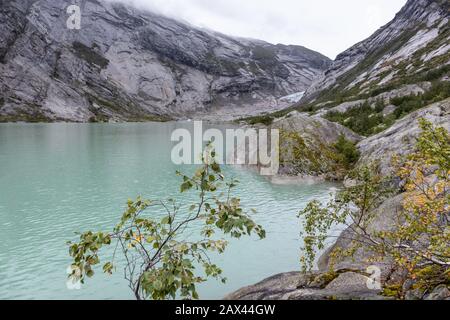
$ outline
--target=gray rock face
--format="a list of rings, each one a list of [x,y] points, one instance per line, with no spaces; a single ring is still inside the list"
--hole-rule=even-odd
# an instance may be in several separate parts
[[[334,279],[322,286],[318,286],[314,284],[316,278],[324,276],[323,274],[317,273],[304,274],[297,272],[286,273],[277,275],[267,279],[253,286],[246,287],[231,294],[224,299],[227,300],[363,300],[386,299],[379,295],[379,290],[372,290],[368,288],[367,283],[369,278],[359,273],[349,271],[341,273]]]
[[[341,135],[345,136],[348,140],[356,143],[363,138],[342,125],[334,123],[320,117],[312,117],[307,114],[294,111],[283,118],[277,120],[272,124],[272,128],[279,129],[281,134],[280,143],[281,162],[280,175],[285,176],[292,176],[303,177],[310,176],[333,180],[339,179],[339,164],[334,156],[335,151],[333,146]],[[293,152],[297,147],[298,153]]]
[[[364,164],[376,161],[380,163],[381,174],[390,174],[392,167],[391,161],[393,155],[405,155],[412,151],[420,131],[418,120],[424,118],[430,121],[437,126],[441,126],[450,131],[450,98],[424,108],[415,112],[396,122],[392,127],[381,133],[361,141],[358,145],[358,147],[362,155],[359,164]]]
[[[262,41],[234,38],[206,30],[199,29],[171,19],[120,4],[101,0],[14,0],[0,2],[0,96],[0,120],[23,120],[27,121],[48,120],[82,121],[95,120],[146,120],[170,118],[187,118],[212,109],[230,110],[238,114],[240,108],[251,108],[252,114],[284,108],[287,103],[277,100],[283,96],[307,90],[314,77],[329,66],[331,60],[318,53],[299,46],[272,45]],[[65,26],[69,15],[65,11],[72,4],[79,4],[81,8],[81,30],[70,30]]]
[[[443,300],[450,299],[450,291],[447,285],[441,285],[436,288],[435,288],[433,292],[424,299],[427,300]]]
[[[242,289],[230,295],[228,299],[257,300],[261,299],[298,300],[358,299],[388,299],[380,295],[379,291],[368,289],[366,271],[374,262],[370,260],[374,255],[367,247],[358,248],[352,257],[343,258],[333,261],[333,270],[338,271],[338,276],[330,282],[323,281],[329,278],[330,262],[330,255],[337,246],[345,250],[350,248],[353,231],[349,228],[342,233],[334,245],[327,250],[320,258],[318,262],[318,271],[310,274],[292,273],[278,275],[263,281],[259,284]],[[437,126],[441,126],[450,131],[450,98],[424,108],[411,114],[400,120],[389,129],[375,136],[360,141],[358,145],[362,156],[359,164],[365,164],[376,160],[380,161],[381,169],[385,175],[392,171],[391,159],[394,154],[406,155],[412,151],[420,131],[417,119],[426,118]],[[370,233],[392,230],[398,223],[397,213],[403,209],[404,196],[400,194],[384,201],[374,212],[374,217],[367,230]],[[415,300],[423,299],[434,300],[450,299],[449,289],[446,285],[439,286],[432,292],[426,296],[417,290],[412,290],[411,285],[406,288],[406,299]],[[382,273],[380,278],[383,282],[395,279],[397,276],[392,268],[392,261],[386,260],[375,263]],[[305,131],[305,125],[313,120],[300,122],[294,118],[290,127],[301,133]],[[289,124],[285,118],[284,123]]]
[[[385,117],[390,115],[394,113],[397,109],[398,108],[394,105],[390,105],[386,106],[383,110],[383,116]]]
[[[273,123],[272,128],[281,129],[288,131],[296,132],[306,139],[317,140],[317,139],[326,144],[331,144],[336,142],[340,135],[344,135],[349,140],[353,142],[361,141],[362,137],[345,127],[337,123],[334,123],[320,117],[312,117],[305,113],[301,113],[294,111],[285,117],[277,120]]]
[[[306,92],[303,102],[317,103],[332,100],[337,96],[348,96],[347,101],[355,100],[352,96],[370,93],[373,88],[379,89],[385,87],[388,92],[390,87],[397,87],[407,77],[420,79],[428,70],[437,69],[449,63],[450,59],[449,32],[449,2],[438,0],[409,0],[393,20],[381,28],[371,36],[338,55],[332,66],[320,76]]]
[[[337,292],[340,292],[344,294],[354,294],[355,296],[359,294],[364,294],[368,292],[373,293],[375,292],[379,294],[380,290],[370,290],[367,285],[369,278],[358,273],[352,272],[347,272],[340,275],[334,280],[325,288],[328,290],[333,290]]]
[[[242,289],[225,297],[226,300],[275,300],[279,299],[287,293],[296,291],[299,284],[302,278],[307,277],[298,272],[292,272],[290,273],[280,274],[269,278],[253,286],[250,286]]]
[[[378,162],[380,166],[380,170],[383,175],[388,175],[392,173],[392,157],[395,155],[406,155],[412,152],[421,131],[419,127],[419,119],[424,118],[432,122],[434,125],[443,127],[450,131],[450,98],[441,102],[432,105],[415,112],[398,121],[389,129],[379,134],[363,140],[358,145],[361,155],[358,165],[362,165],[374,162]],[[402,210],[403,200],[403,195],[401,195],[388,199],[377,209],[368,231],[373,232],[391,230],[392,227],[396,225],[396,213]],[[371,254],[367,249],[358,249],[353,258],[348,258],[338,262],[334,267],[336,270],[345,269],[359,269],[363,270],[369,265],[367,261]],[[333,247],[329,248],[325,254],[319,259],[319,270],[324,271],[329,270],[329,255],[335,247],[348,248],[350,245],[350,241],[352,230],[345,230]],[[390,263],[386,262],[386,265],[379,265],[382,269]]]
[[[354,143],[358,142],[363,138],[342,125],[332,122],[320,117],[313,117],[305,113],[301,113],[294,111],[284,117],[276,119],[269,125],[270,129],[275,129],[279,130],[280,136],[279,144],[280,156],[280,166],[279,171],[274,173],[270,178],[272,183],[282,185],[296,184],[300,183],[305,184],[312,184],[329,180],[339,180],[342,173],[342,166],[336,156],[336,152],[334,145],[342,134],[348,140]],[[246,141],[237,146],[242,156],[240,162],[245,163],[245,159],[249,156],[249,149],[256,153],[259,148],[258,141]],[[249,143],[257,143],[250,148]],[[250,154],[256,159],[258,154]],[[231,160],[235,154],[229,154]],[[267,128],[262,123],[259,127]]]
[[[396,213],[403,209],[403,195],[398,195],[398,196],[388,199],[378,208],[377,208],[372,222],[367,231],[371,233],[375,233],[381,231],[388,231],[395,227],[397,222],[396,217]],[[374,255],[368,248],[363,247],[356,250],[353,257],[342,258],[334,262],[333,267],[336,271],[350,269],[354,270],[365,271],[368,266],[373,265],[374,264],[368,260]],[[335,244],[326,251],[320,258],[318,263],[319,271],[326,272],[331,268],[330,259],[330,255],[337,247],[345,249],[350,248],[353,232],[351,229],[347,229],[340,235]],[[385,277],[390,265],[389,261],[378,262],[377,265],[382,271]]]
[[[335,107],[328,109],[321,109],[314,115],[318,117],[323,117],[332,112],[344,113],[353,108],[361,105],[367,103],[374,108],[376,103],[380,101],[386,104],[390,103],[391,99],[396,98],[404,97],[412,95],[417,95],[425,93],[432,85],[428,82],[423,82],[423,83],[408,85],[404,85],[396,89],[382,93],[373,97],[366,99],[362,99],[350,101],[342,103]],[[383,111],[383,115],[388,115],[393,112],[392,107],[396,107],[391,105],[386,111],[388,112]]]

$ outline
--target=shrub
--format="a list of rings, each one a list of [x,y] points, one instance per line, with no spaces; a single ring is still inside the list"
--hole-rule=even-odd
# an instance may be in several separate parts
[[[256,116],[247,118],[243,118],[238,121],[243,121],[251,125],[262,124],[268,126],[270,126],[273,122],[275,118],[271,115],[263,115],[259,116]]]
[[[347,248],[336,247],[330,256],[334,259],[352,257],[358,249],[365,250],[369,256],[368,261],[392,261],[392,269],[406,275],[399,283],[394,283],[384,289],[386,294],[404,297],[404,291],[397,294],[397,289],[402,288],[405,281],[410,279],[414,284],[413,288],[427,292],[440,285],[450,285],[450,218],[448,209],[450,205],[450,134],[443,128],[436,128],[430,123],[423,119],[419,121],[422,131],[414,152],[405,158],[396,160],[397,178],[403,181],[404,198],[402,211],[392,213],[397,223],[388,230],[374,231],[370,226],[374,218],[375,210],[392,191],[387,187],[391,182],[390,178],[380,176],[373,167],[364,167],[353,172],[352,176],[358,184],[343,191],[325,207],[318,201],[311,202],[299,215],[303,220],[304,254],[301,259],[303,271],[309,271],[314,265],[317,250],[323,250],[330,231],[336,226],[345,225],[351,230],[346,236]],[[398,288],[393,291],[392,286]]]
[[[379,99],[375,104],[375,108],[372,108],[367,102],[352,108],[343,113],[337,112],[329,112],[325,118],[331,121],[339,123],[349,128],[359,134],[366,136],[376,134],[388,128],[394,124],[396,120],[400,119],[409,114],[419,109],[432,103],[438,102],[450,97],[450,82],[442,81],[438,81],[433,83],[429,90],[422,94],[413,94],[406,96],[391,98],[390,103],[398,107],[394,113],[385,117],[381,114],[384,109],[384,103]]]
[[[239,238],[245,235],[257,234],[261,238],[265,238],[265,231],[250,218],[241,207],[239,199],[231,196],[231,192],[238,181],[225,182],[219,165],[210,160],[215,156],[213,152],[192,178],[179,173],[183,181],[180,188],[181,193],[197,191],[199,195],[199,201],[186,208],[178,204],[175,200],[161,201],[150,201],[139,198],[135,201],[129,200],[125,211],[116,227],[111,232],[86,232],[80,235],[78,242],[70,243],[69,255],[73,258],[72,273],[69,277],[74,282],[81,281],[94,276],[94,267],[100,264],[99,252],[103,248],[114,244],[118,253],[122,253],[125,259],[125,277],[137,300],[146,299],[162,300],[170,298],[175,299],[178,295],[185,299],[199,299],[195,286],[210,277],[226,282],[221,269],[210,261],[209,252],[223,253],[227,246],[227,241],[214,239],[215,232],[219,231],[234,238]],[[103,271],[111,275],[115,270],[115,253],[112,261],[103,264]],[[203,226],[198,236],[192,234],[192,224]],[[195,275],[197,265],[204,269],[204,276]],[[168,213],[160,219],[154,218],[159,210]],[[218,192],[222,186],[224,193]]]
[[[327,119],[333,122],[337,122],[349,128],[355,132],[364,136],[368,136],[373,134],[373,129],[383,122],[384,119],[382,115],[375,112],[367,102],[360,105],[352,108],[343,113],[335,112],[329,112],[326,116]]]
[[[336,150],[338,154],[342,156],[342,160],[341,161],[343,165],[347,168],[349,168],[358,161],[360,157],[360,153],[356,146],[356,144],[346,139],[345,135],[342,134],[334,145],[334,147]]]

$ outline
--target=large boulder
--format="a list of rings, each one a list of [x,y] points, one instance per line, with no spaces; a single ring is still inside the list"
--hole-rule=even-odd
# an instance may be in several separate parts
[[[347,140],[356,144],[362,137],[342,125],[335,123],[319,117],[313,117],[305,113],[294,111],[283,117],[276,119],[268,128],[272,130],[279,130],[280,136],[279,146],[280,156],[280,166],[279,171],[273,173],[271,177],[272,182],[277,184],[308,183],[322,182],[325,180],[339,180],[343,179],[345,175],[345,171],[335,148],[334,145],[338,140],[340,136],[344,136]],[[259,149],[258,141],[251,139],[245,141],[241,141],[237,148],[240,152],[238,151],[239,163],[245,163],[249,155],[249,150],[253,150],[252,157],[257,158],[258,147]],[[260,129],[268,129],[265,125],[260,124],[255,126]],[[228,159],[233,159],[236,155],[232,153],[227,155]],[[250,129],[247,125],[244,129]]]
[[[340,124],[334,123],[319,117],[312,117],[307,114],[294,111],[283,118],[279,119],[273,123],[272,128],[280,130],[280,138],[281,165],[280,174],[290,176],[320,176],[327,179],[341,179],[344,172],[342,165],[339,161],[339,156],[333,146],[341,136],[345,136],[347,140],[356,143],[363,138]]]
[[[425,300],[450,300],[450,291],[448,286],[446,285],[440,285],[433,290],[433,292],[426,297]]]
[[[302,279],[302,277],[309,277],[304,275],[299,272],[291,272],[287,273],[279,274],[264,280],[257,284],[243,288],[225,297],[225,300],[270,300],[268,299],[276,300],[281,298],[288,293],[296,291],[298,286]]]
[[[277,120],[273,123],[272,127],[276,129],[280,129],[299,133],[305,139],[317,140],[327,144],[331,144],[337,141],[340,135],[344,135],[349,140],[353,142],[358,142],[363,138],[349,129],[337,123],[331,122],[325,119],[318,117],[312,117],[305,113],[301,113],[296,111],[293,111],[285,117]]]
[[[280,274],[265,280],[253,286],[250,286],[237,291],[224,298],[227,300],[361,300],[386,299],[379,295],[381,290],[373,290],[368,286],[369,278],[365,275],[357,272],[347,271],[338,274],[332,275],[324,273],[313,273],[303,274],[299,272],[295,272]]]

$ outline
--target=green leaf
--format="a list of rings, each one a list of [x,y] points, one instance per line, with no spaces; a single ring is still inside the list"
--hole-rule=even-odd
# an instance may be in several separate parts
[[[104,273],[111,274],[112,274],[113,266],[114,265],[110,262],[106,263],[103,267],[103,269]]]
[[[161,220],[161,224],[164,225],[168,225],[172,223],[172,218],[170,216],[166,216]]]

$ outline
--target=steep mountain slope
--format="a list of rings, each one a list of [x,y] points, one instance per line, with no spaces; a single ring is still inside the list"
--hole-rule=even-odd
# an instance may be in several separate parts
[[[71,1],[67,0],[1,0],[0,6],[0,121],[50,121],[54,120],[77,121],[145,120],[190,117],[199,112],[205,112],[218,108],[223,115],[229,110],[242,115],[246,112],[251,114],[283,108],[289,102],[282,102],[281,97],[306,90],[314,78],[329,66],[331,61],[323,55],[299,46],[272,45],[262,41],[234,38],[206,30],[199,29],[171,19],[120,4],[102,0]],[[66,26],[68,6],[77,2],[81,8],[81,30],[69,30]]]
[[[300,104],[277,113],[249,119],[253,122],[265,122],[275,126],[278,122],[300,114],[303,121],[332,120],[370,137],[364,138],[356,145],[361,157],[353,164],[355,168],[377,163],[381,174],[392,177],[398,169],[393,166],[393,156],[406,156],[415,150],[420,132],[419,120],[424,118],[434,125],[450,131],[450,83],[449,74],[450,66],[449,1],[409,0],[395,19],[368,39],[356,45],[340,55],[329,70],[309,89]],[[449,300],[450,296],[448,285],[429,286],[424,292],[417,288],[414,278],[404,282],[404,271],[394,267],[386,253],[382,262],[372,258],[379,255],[366,245],[355,250],[354,244],[364,237],[355,237],[356,222],[338,236],[336,243],[325,252],[318,261],[318,271],[305,274],[296,272],[277,275],[231,294],[225,299],[260,300],[367,300],[391,299],[380,294],[388,294],[390,287],[399,286],[406,300]],[[397,194],[391,195],[369,214],[365,233],[375,235],[392,231],[406,218],[399,214],[410,201],[406,201],[403,178],[398,177],[392,181],[402,185]],[[385,291],[368,289],[367,267],[374,265],[380,267],[382,287]],[[424,231],[419,242],[429,243],[428,237]],[[303,128],[292,128],[298,136],[304,132]],[[304,156],[311,153],[308,147],[302,151]],[[355,181],[346,180],[347,184],[355,186]],[[430,282],[435,278],[430,272]],[[428,174],[435,174],[432,169]],[[350,252],[350,257],[343,253]],[[304,111],[299,113],[292,109]]]
[[[409,0],[407,3],[391,22],[379,29],[375,34],[339,55],[332,65],[308,90],[302,104],[311,104],[316,108],[327,107],[338,104],[344,101],[351,101],[360,98],[374,97],[382,93],[397,89],[406,84],[419,84],[425,81],[431,81],[440,80],[449,73],[450,49],[449,1],[443,0]]]

